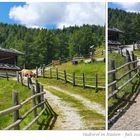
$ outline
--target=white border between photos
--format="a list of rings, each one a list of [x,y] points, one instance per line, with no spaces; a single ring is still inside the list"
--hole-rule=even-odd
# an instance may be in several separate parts
[[[107,19],[108,15],[108,4],[107,3],[105,4],[106,8],[105,14],[106,18],[105,16],[106,21],[105,26],[105,36],[106,40],[105,38],[106,52],[106,60],[105,58],[106,62],[106,93],[105,91],[106,97],[106,131],[108,128],[108,72],[107,74],[108,68],[108,46],[107,48],[108,42],[107,44],[108,40],[108,17]]]
[[[88,130],[84,131],[83,130],[75,131],[56,131],[52,130],[42,131],[5,131],[1,130],[0,133],[0,140],[88,140],[94,140],[94,138],[97,140],[112,140],[113,137],[113,140],[124,139],[132,140],[132,138],[136,140],[138,140],[140,136],[140,132],[140,131],[108,131],[108,122],[107,124],[108,118],[107,116],[108,112],[108,100],[107,96],[108,96],[107,92],[108,88],[107,86],[108,80],[108,76],[107,72],[108,68],[108,55],[107,40],[108,36],[107,32],[108,28],[108,17],[107,19],[108,13],[108,6],[107,2],[130,2],[127,0],[39,0],[0,0],[0,2],[41,2],[106,2],[106,20],[105,29],[106,27],[105,33],[106,37],[105,41],[106,45],[106,130],[98,131],[92,131]],[[133,2],[140,2],[140,0],[133,0]],[[135,135],[135,134],[139,136],[131,137]]]

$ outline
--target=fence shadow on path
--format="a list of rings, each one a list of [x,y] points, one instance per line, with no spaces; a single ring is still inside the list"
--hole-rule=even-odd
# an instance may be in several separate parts
[[[132,90],[132,93],[131,94],[128,92],[127,92],[121,97],[117,97],[117,96],[114,98],[118,99],[118,102],[111,107],[110,109],[114,109],[112,108],[116,107],[115,109],[116,113],[118,109],[121,109],[121,112],[119,112],[112,118],[108,121],[108,129],[112,129],[111,128],[118,120],[118,119],[122,117],[131,106],[135,103],[138,103],[135,101],[140,92],[140,81],[136,81],[137,82],[131,84],[133,84]]]

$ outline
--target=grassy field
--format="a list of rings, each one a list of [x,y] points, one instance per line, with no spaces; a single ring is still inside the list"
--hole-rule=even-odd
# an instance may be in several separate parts
[[[13,106],[12,99],[12,91],[15,90],[18,92],[19,96],[19,98],[20,102],[24,101],[27,98],[31,96],[31,90],[30,90],[26,87],[21,85],[15,81],[10,79],[9,81],[8,81],[4,79],[0,79],[0,110],[3,110]],[[13,123],[13,113],[9,113],[11,114],[0,117],[0,129],[2,129]],[[43,129],[45,127],[41,125],[41,123],[44,119],[46,123],[50,116],[50,115],[45,113],[43,116],[41,116],[37,124],[35,124],[30,128],[33,130]],[[31,113],[21,124],[21,129],[25,127],[32,119],[33,121],[33,113]],[[32,102],[31,102],[21,108],[20,111],[20,115],[22,115],[32,107]],[[40,110],[38,107],[38,112],[40,112]]]
[[[117,92],[117,97],[120,97],[121,99],[122,95],[124,99],[126,99],[131,95],[133,95],[133,91],[134,89],[135,83],[139,80],[138,77],[134,79],[133,82],[131,82],[126,86],[118,93]],[[115,64],[117,68],[118,67],[126,63],[126,61],[125,57],[123,57],[120,55],[116,53],[109,53],[109,62],[108,67],[109,65],[108,69],[110,70],[110,59],[111,59],[115,60]],[[109,119],[112,115],[110,114],[115,112],[113,111],[116,106],[119,105],[120,101],[120,99],[118,99],[114,97],[110,99],[108,104],[109,108]],[[128,68],[126,67],[117,72],[116,77],[118,78],[125,74],[128,70]],[[125,83],[129,78],[127,75],[126,77],[122,79],[122,80],[117,83],[117,87],[118,87]],[[108,81],[109,79],[109,82],[111,82],[111,78],[112,78],[110,74]],[[132,72],[131,75],[133,76],[135,73],[136,72]],[[111,88],[109,88],[109,92],[111,92]],[[132,69],[132,64],[131,67]]]
[[[70,61],[65,63],[64,63],[60,65],[54,66],[52,66],[52,77],[56,77],[56,68],[58,68],[58,72],[60,77],[64,79],[64,70],[66,70],[67,76],[67,80],[72,81],[73,73],[74,71],[75,73],[75,83],[78,84],[82,85],[83,84],[83,80],[82,76],[84,72],[85,80],[85,85],[89,85],[94,86],[96,85],[96,82],[95,75],[98,74],[98,86],[102,86],[105,87],[105,63],[103,62],[94,62],[93,64],[89,63],[91,64],[86,64],[83,62],[76,64],[78,65],[73,65]],[[46,68],[46,71],[45,75],[46,77],[50,77],[50,72],[49,68]]]
[[[134,53],[137,57],[140,57],[140,50],[135,50]]]
[[[96,49],[95,54],[99,54],[96,56],[95,55],[95,59],[98,58],[105,58],[105,46],[100,46],[102,47],[99,47]],[[101,52],[102,52],[103,49],[104,51],[103,56]]]
[[[88,64],[82,63],[76,65],[72,65],[72,63],[70,62],[66,62],[68,63],[64,63],[60,65],[59,65],[52,68],[56,68],[56,67],[60,70],[63,71],[65,70],[69,73],[73,73],[74,71],[76,75],[82,75],[84,72],[86,76],[95,76],[95,75],[97,72],[99,76],[104,77],[105,77],[105,63],[103,62],[96,62],[92,64]]]
[[[56,86],[62,89],[66,90],[75,94],[78,94],[90,100],[101,104],[105,107],[105,91],[103,90],[99,90],[98,93],[97,92],[96,94],[94,89],[86,88],[85,89],[81,87],[76,87],[78,86],[73,87],[72,85],[67,83],[66,85],[64,82],[65,81],[60,80],[45,78],[38,78],[39,82],[40,82],[45,85],[48,86],[52,86],[50,85]]]

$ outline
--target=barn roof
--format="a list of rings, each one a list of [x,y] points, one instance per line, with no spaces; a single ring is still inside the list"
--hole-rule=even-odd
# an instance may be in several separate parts
[[[111,45],[120,45],[122,44],[118,41],[116,41],[108,40],[108,44]]]
[[[113,28],[115,27],[111,28],[108,28],[108,31],[121,33],[125,33],[124,32],[117,28]]]
[[[11,48],[10,49],[0,48],[0,52],[7,53],[9,53],[17,55],[22,55],[25,54],[15,49]]]
[[[20,68],[17,66],[9,64],[6,64],[0,63],[0,70],[7,70],[20,71]]]

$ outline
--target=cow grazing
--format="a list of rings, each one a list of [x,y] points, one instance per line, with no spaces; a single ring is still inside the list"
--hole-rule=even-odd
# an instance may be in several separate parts
[[[32,70],[24,69],[21,71],[22,76],[29,77],[35,77],[35,74]]]

